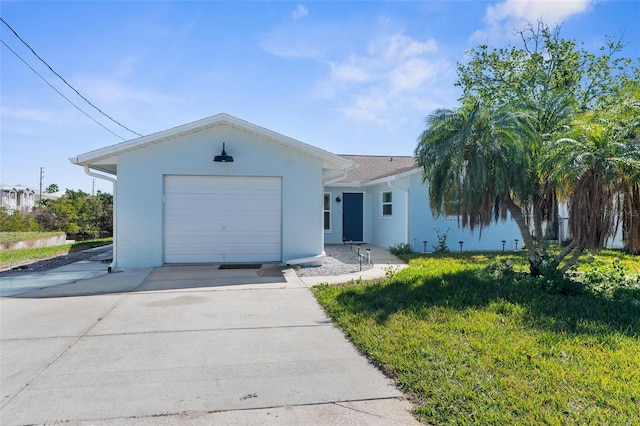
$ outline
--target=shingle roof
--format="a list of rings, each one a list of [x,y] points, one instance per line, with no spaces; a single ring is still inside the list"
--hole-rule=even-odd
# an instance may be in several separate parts
[[[356,163],[357,167],[351,170],[347,173],[346,177],[335,183],[342,184],[358,183],[363,184],[379,179],[403,173],[418,168],[414,156],[378,156],[356,155],[339,155]]]

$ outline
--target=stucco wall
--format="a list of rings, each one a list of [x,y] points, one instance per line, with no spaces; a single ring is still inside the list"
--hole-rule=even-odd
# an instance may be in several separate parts
[[[324,189],[324,193],[329,192],[331,195],[332,211],[331,209],[332,221],[332,230],[324,232],[324,240],[326,244],[341,244],[343,236],[343,203],[336,202],[336,197],[344,198],[343,193],[362,193],[364,206],[364,241],[369,243],[371,232],[371,223],[368,204],[370,196],[366,189],[355,187],[336,187],[328,186]]]
[[[410,203],[410,212],[411,218],[410,222],[409,241],[414,251],[422,252],[424,246],[423,241],[427,240],[428,252],[432,252],[434,247],[438,242],[436,229],[442,234],[447,233],[447,243],[451,251],[460,251],[459,241],[463,241],[463,251],[470,251],[482,250],[487,251],[497,251],[502,250],[502,240],[506,240],[505,250],[515,250],[515,238],[519,239],[518,248],[522,247],[522,238],[515,222],[508,217],[507,221],[494,223],[483,229],[482,234],[477,230],[473,233],[467,229],[461,229],[456,218],[434,217],[430,210],[428,199],[428,185],[422,183],[421,175],[418,173],[411,176],[410,181],[411,198]]]
[[[336,197],[340,196],[342,199],[342,190],[334,187],[324,187],[324,193],[329,193],[331,208],[331,229],[323,231],[324,244],[337,244],[342,242],[342,204],[336,202]]]
[[[227,126],[219,126],[123,154],[118,159],[118,182],[117,268],[122,269],[159,266],[164,263],[163,220],[163,175],[282,176],[282,252],[283,260],[319,254],[322,250],[322,160],[286,147],[257,135]],[[228,154],[234,157],[234,163],[217,163],[212,161],[214,156],[220,154],[224,140]]]
[[[365,214],[365,242],[385,247],[400,243],[409,243],[415,252],[421,252],[424,248],[423,241],[427,240],[427,251],[431,252],[438,242],[437,233],[447,234],[447,243],[451,251],[459,250],[459,241],[463,241],[463,251],[483,250],[494,251],[502,250],[502,240],[506,241],[505,250],[515,249],[515,238],[521,240],[520,232],[514,221],[509,218],[506,222],[494,223],[484,229],[480,238],[479,231],[472,232],[459,226],[456,218],[434,217],[429,206],[427,185],[423,183],[419,172],[409,176],[391,181],[391,185],[385,183],[363,187],[337,187],[327,186],[324,192],[330,192],[332,200],[332,232],[325,232],[325,243],[342,243],[342,205],[335,202],[336,196],[341,196],[345,192],[364,192]],[[393,212],[391,217],[382,216],[382,192],[392,190]],[[522,248],[522,241],[518,241],[518,247]]]
[[[363,187],[339,187],[327,186],[324,191],[331,193],[332,211],[332,231],[325,231],[325,244],[337,244],[342,243],[343,231],[342,225],[343,221],[343,205],[335,201],[336,197],[344,198],[343,193],[363,193],[364,213],[364,242],[385,247],[402,242],[406,242],[408,229],[406,223],[408,204],[407,192],[395,185],[390,187],[387,183],[379,185]],[[393,209],[391,216],[382,216],[382,192],[392,191]],[[404,184],[400,181],[399,185]]]
[[[401,181],[394,181],[390,187],[387,183],[366,188],[371,193],[369,206],[371,214],[371,237],[370,242],[375,245],[386,247],[400,243],[407,243],[408,231],[407,216],[409,197],[408,190],[408,183]],[[382,194],[389,191],[392,193],[392,214],[389,216],[383,216],[382,211]]]

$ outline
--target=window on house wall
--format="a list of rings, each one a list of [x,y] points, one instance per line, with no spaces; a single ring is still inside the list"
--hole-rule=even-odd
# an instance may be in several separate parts
[[[392,216],[392,193],[393,192],[390,191],[386,192],[382,192],[382,215],[385,216]]]
[[[331,231],[331,193],[324,193],[324,201],[323,214],[324,230],[327,231]]]

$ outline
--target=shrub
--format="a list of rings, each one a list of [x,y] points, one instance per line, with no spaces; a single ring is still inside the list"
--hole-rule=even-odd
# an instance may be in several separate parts
[[[385,277],[389,279],[390,279],[394,278],[399,270],[400,269],[398,265],[391,265],[389,262],[386,267],[382,268],[385,272]]]
[[[389,247],[389,249],[390,253],[396,256],[409,254],[412,252],[411,245],[407,243],[398,243]]]
[[[597,259],[591,255],[583,278],[585,285],[589,287],[595,292],[614,299],[624,299],[631,298],[640,300],[640,275],[632,278],[627,274],[627,270],[622,264],[619,259],[615,259],[609,264]]]
[[[0,207],[0,232],[37,232],[42,230],[38,223],[36,222],[31,214],[24,214],[18,211],[9,212],[9,210],[4,207]]]
[[[495,259],[490,261],[484,269],[492,278],[500,279],[501,278],[511,278],[516,276],[516,272],[513,267],[513,261],[510,259]]]
[[[433,246],[433,249],[435,253],[447,253],[450,251],[448,245],[447,246],[447,241],[449,229],[447,229],[444,233],[440,233],[439,229],[435,229],[436,235],[436,237],[438,241],[437,245]]]
[[[573,296],[585,293],[584,285],[578,281],[569,276],[564,276],[558,273],[551,276],[542,276],[534,278],[535,281],[541,289],[550,294],[556,294],[568,296]]]

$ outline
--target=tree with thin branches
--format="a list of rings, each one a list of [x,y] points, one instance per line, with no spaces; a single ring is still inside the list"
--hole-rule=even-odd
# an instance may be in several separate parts
[[[570,138],[562,135],[584,127],[577,119],[621,93],[634,79],[629,58],[615,58],[623,46],[621,41],[608,38],[599,56],[578,48],[574,41],[561,39],[559,28],[551,29],[541,22],[535,26],[530,24],[519,33],[523,46],[497,49],[482,45],[470,52],[470,61],[458,67],[458,84],[464,90],[460,108],[450,110],[437,110],[426,119],[426,128],[419,137],[416,155],[423,172],[423,178],[430,183],[429,197],[434,214],[459,214],[462,226],[481,230],[493,220],[506,219],[507,211],[519,226],[528,254],[531,274],[536,276],[555,272],[564,258],[573,254],[561,268],[563,272],[572,265],[585,247],[601,248],[604,240],[598,235],[609,235],[611,219],[608,215],[623,212],[622,208],[612,211],[605,207],[599,210],[607,214],[597,215],[589,225],[578,220],[576,207],[595,202],[586,198],[576,205],[579,195],[586,197],[588,184],[586,180],[560,188],[563,178],[555,171],[567,165],[559,150]],[[544,227],[556,220],[559,194],[569,200],[570,211],[576,219],[571,221],[572,232],[575,226],[574,242],[552,258],[547,251]],[[610,204],[617,187],[596,200],[606,206]]]

